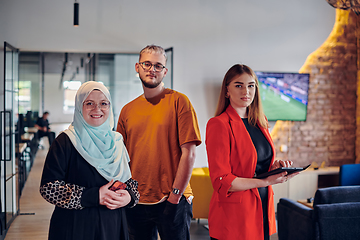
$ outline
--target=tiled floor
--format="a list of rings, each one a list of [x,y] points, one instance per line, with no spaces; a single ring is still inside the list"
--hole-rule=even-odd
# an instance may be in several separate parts
[[[192,220],[190,230],[190,234],[191,240],[209,240],[210,238],[208,229],[204,226],[208,224],[207,219],[200,219],[198,220]]]
[[[200,219],[199,221],[197,220],[192,220],[191,225],[190,232],[191,240],[210,240],[208,228],[203,227],[208,224],[207,219]],[[278,240],[278,238],[277,234],[275,234],[270,237],[270,240]]]

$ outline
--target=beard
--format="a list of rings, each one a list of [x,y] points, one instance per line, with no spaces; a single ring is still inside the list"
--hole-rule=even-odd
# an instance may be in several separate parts
[[[157,82],[154,82],[150,83],[146,82],[140,77],[139,77],[143,85],[147,88],[155,88],[160,85],[160,83],[163,81],[161,80]]]

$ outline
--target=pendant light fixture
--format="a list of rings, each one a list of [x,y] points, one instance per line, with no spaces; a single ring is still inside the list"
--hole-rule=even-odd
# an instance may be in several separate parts
[[[74,23],[73,21],[74,27],[78,27],[79,25],[79,2],[78,4],[77,0],[75,0],[74,7]]]
[[[356,15],[360,15],[360,0],[326,0],[329,4],[335,8],[339,9],[346,10],[350,9],[354,11]]]

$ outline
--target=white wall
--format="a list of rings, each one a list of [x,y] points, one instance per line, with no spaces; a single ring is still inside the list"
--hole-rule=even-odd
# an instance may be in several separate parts
[[[245,63],[255,70],[297,72],[305,61],[307,56],[323,43],[331,31],[335,20],[335,10],[324,0],[259,0],[255,1],[237,0],[184,0],[180,1],[160,0],[147,1],[131,0],[80,0],[80,26],[76,28],[72,26],[73,0],[34,0],[30,1],[18,0],[0,0],[0,34],[6,33],[6,40],[22,50],[39,51],[110,52],[137,52],[146,45],[154,43],[166,47],[174,47],[174,89],[184,93],[190,98],[197,112],[201,131],[204,141],[206,121],[213,115],[219,86],[226,71],[235,63]],[[198,149],[195,167],[207,165],[204,142]],[[45,108],[55,112],[56,100],[48,93],[45,97]],[[45,84],[45,91],[50,93],[52,84]],[[0,35],[0,41],[5,38]]]

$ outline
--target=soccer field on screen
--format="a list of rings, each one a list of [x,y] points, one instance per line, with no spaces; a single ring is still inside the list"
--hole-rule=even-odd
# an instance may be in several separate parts
[[[260,82],[260,87],[259,87],[261,99],[264,111],[266,116],[269,121],[282,120],[305,121],[306,117],[307,106],[304,104],[288,96],[286,96],[279,92],[275,92],[267,86]]]

